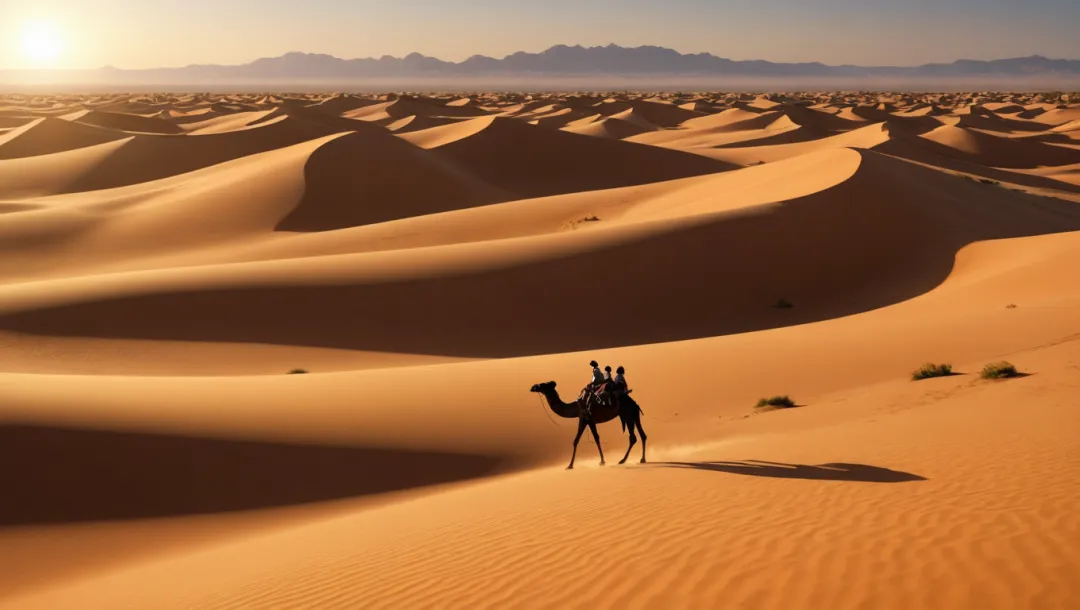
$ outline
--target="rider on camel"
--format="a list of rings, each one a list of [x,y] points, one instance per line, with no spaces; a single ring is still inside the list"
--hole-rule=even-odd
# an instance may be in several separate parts
[[[592,368],[592,376],[590,381],[581,394],[582,399],[592,394],[597,401],[601,401],[600,391],[607,381],[603,372],[601,371],[597,362],[594,360],[589,363]],[[589,410],[591,411],[592,400],[586,400]]]
[[[625,370],[623,366],[619,366],[616,371],[616,375],[614,379],[615,391],[620,395],[624,395],[630,393],[624,374]]]
[[[598,363],[594,360],[589,363],[592,368],[592,378],[588,386],[597,386],[604,383],[605,379],[603,373],[600,369]]]
[[[614,394],[616,390],[612,377],[612,368],[609,366],[605,366],[604,371],[604,382],[597,393],[597,395],[603,404],[610,406],[614,403]]]

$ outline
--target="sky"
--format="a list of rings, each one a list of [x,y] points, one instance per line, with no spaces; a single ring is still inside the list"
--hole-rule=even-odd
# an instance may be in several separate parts
[[[538,52],[556,44],[664,46],[683,52],[706,52],[733,59],[763,59],[780,62],[819,61],[830,64],[910,65],[958,59],[989,59],[1035,55],[1080,60],[1080,0],[415,0],[0,0],[0,69],[121,67],[131,69],[208,63],[237,64],[294,51],[331,54],[342,58],[402,56],[414,51],[456,62],[478,53],[499,58],[516,51]]]

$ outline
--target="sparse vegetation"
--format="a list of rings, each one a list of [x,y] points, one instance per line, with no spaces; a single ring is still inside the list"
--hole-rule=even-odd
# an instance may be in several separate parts
[[[915,381],[938,377],[944,377],[953,375],[951,364],[940,364],[926,363],[912,373],[912,380]]]
[[[1019,374],[1015,366],[1007,362],[1004,361],[1000,362],[988,364],[981,370],[981,377],[984,379],[1001,379],[1017,377]]]
[[[781,396],[775,396],[768,398],[761,398],[756,405],[756,408],[764,408],[768,407],[781,408],[791,408],[796,407],[795,402],[789,397],[785,395]]]
[[[585,217],[571,221],[568,226],[571,229],[576,229],[580,225],[587,223],[596,222],[600,221],[600,218],[594,215]]]
[[[1008,309],[1013,309],[1017,308],[1017,305],[1015,304],[1009,304],[1005,307]]]
[[[986,178],[981,178],[977,180],[982,184],[996,186],[1000,186],[1000,182],[998,181]]]
[[[789,309],[794,307],[793,303],[792,303],[786,299],[780,298],[774,305],[775,308],[780,309]]]
[[[301,374],[307,374],[308,372],[307,370],[299,368],[294,369],[290,370],[288,374],[292,375]]]

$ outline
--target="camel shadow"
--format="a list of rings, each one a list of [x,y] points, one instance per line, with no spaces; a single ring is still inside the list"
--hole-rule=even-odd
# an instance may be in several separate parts
[[[870,465],[842,463],[830,463],[818,465],[789,464],[755,460],[736,461],[692,462],[662,462],[657,465],[670,467],[685,468],[759,477],[856,482],[895,483],[927,480],[923,477],[915,474]]]

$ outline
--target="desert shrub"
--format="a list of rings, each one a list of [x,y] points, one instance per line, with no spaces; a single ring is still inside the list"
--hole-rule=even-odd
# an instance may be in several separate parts
[[[986,185],[998,186],[1001,184],[998,181],[986,178],[982,178],[978,179],[979,182]]]
[[[1017,308],[1017,305],[1013,304],[1009,304],[1005,307],[1008,309],[1013,309]]]
[[[775,396],[768,398],[761,398],[756,405],[756,408],[772,407],[781,408],[791,408],[796,406],[795,402],[788,396],[784,395],[785,396]]]
[[[1004,361],[1000,362],[988,364],[981,370],[981,377],[984,379],[999,379],[1017,377],[1019,374],[1015,366],[1007,362]]]
[[[782,309],[789,309],[794,307],[793,303],[792,303],[786,299],[780,298],[774,305],[775,308]]]
[[[915,381],[937,377],[952,376],[952,368],[950,364],[940,364],[926,363],[912,373],[912,380]]]
[[[601,219],[595,215],[593,216],[588,216],[580,218],[574,220],[569,222],[566,226],[571,229],[575,229],[587,223],[591,223],[600,221]]]
[[[292,375],[299,374],[307,374],[308,372],[307,370],[298,368],[290,370],[288,374]]]

